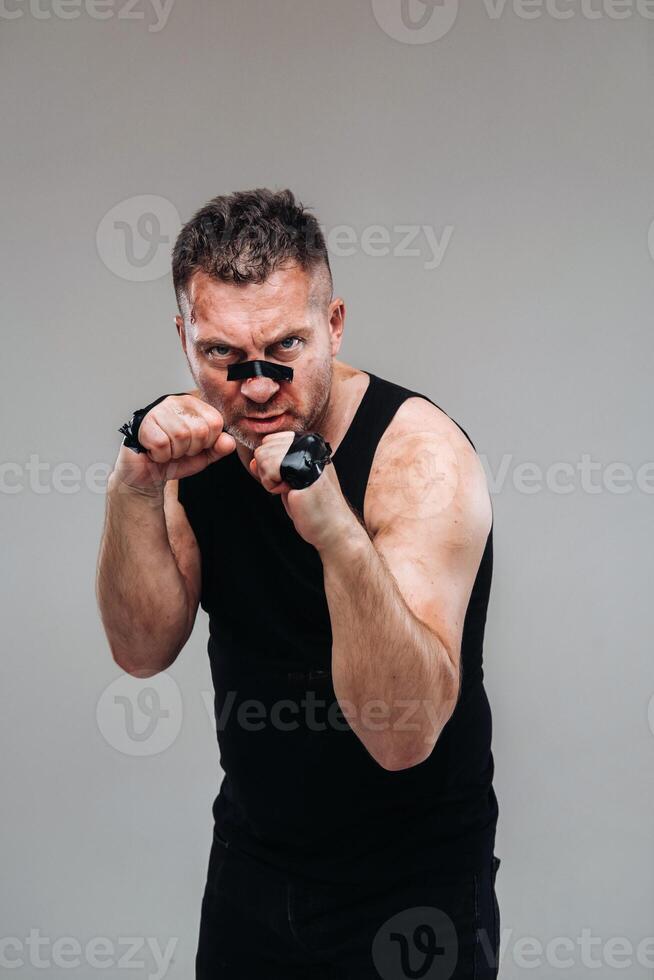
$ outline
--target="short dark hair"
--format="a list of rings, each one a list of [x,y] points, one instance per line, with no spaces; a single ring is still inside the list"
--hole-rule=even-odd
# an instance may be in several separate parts
[[[312,272],[323,265],[324,273],[319,279],[331,298],[333,283],[326,244],[319,223],[288,189],[277,191],[262,188],[215,197],[203,206],[182,228],[176,240],[172,256],[173,283],[178,305],[183,316],[182,298],[194,273],[200,270],[221,281],[236,283],[261,283],[280,266],[290,262],[298,263],[304,270]],[[319,302],[318,297],[313,295],[311,302]]]

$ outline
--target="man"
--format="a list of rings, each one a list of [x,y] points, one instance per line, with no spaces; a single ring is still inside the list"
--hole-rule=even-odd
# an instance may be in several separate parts
[[[494,892],[497,803],[492,784],[491,715],[483,685],[482,646],[492,570],[492,509],[481,462],[465,432],[427,397],[337,360],[345,322],[345,301],[335,296],[324,238],[315,219],[286,191],[257,190],[216,198],[199,211],[180,232],[173,254],[173,278],[179,309],[176,326],[196,387],[191,393],[166,396],[143,415],[137,435],[143,453],[122,445],[109,485],[97,584],[101,614],[115,661],[138,678],[171,666],[192,632],[199,603],[209,615],[209,650],[223,781],[214,806],[215,829],[202,908],[196,976],[230,978],[496,977],[500,917]],[[331,460],[309,486],[294,490],[280,472],[294,439],[302,432],[319,432],[331,450]]]

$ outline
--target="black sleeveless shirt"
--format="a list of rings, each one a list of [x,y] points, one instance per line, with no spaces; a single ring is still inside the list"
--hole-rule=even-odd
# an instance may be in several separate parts
[[[374,760],[346,722],[335,697],[331,675],[331,627],[319,553],[299,536],[278,495],[270,495],[232,452],[197,475],[179,480],[179,497],[198,542],[202,563],[201,606],[209,615],[209,657],[215,693],[215,712],[223,780],[213,807],[216,834],[231,845],[282,870],[325,881],[390,880],[421,870],[470,871],[489,865],[493,854],[498,807],[492,784],[491,714],[483,683],[482,648],[492,572],[492,527],[489,534],[466,612],[461,649],[462,683],[458,703],[428,759],[410,769],[386,771]],[[332,458],[342,490],[353,509],[362,517],[367,480],[378,442],[401,404],[410,397],[427,397],[368,373],[370,380],[351,424]]]

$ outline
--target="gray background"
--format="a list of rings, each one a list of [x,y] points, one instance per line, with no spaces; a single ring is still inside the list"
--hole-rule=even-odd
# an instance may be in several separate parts
[[[129,975],[117,964],[122,936],[179,940],[168,978],[191,977],[211,829],[210,809],[220,778],[209,712],[206,614],[170,674],[151,689],[168,715],[149,739],[125,734],[128,707],[114,696],[130,698],[135,732],[148,728],[132,686],[111,660],[96,608],[93,578],[104,509],[103,480],[118,450],[117,426],[138,406],[191,382],[172,321],[175,311],[168,265],[170,238],[195,209],[215,194],[259,186],[290,187],[329,230],[347,224],[357,242],[349,255],[331,253],[337,289],[348,305],[342,359],[429,395],[469,432],[487,466],[495,515],[495,571],[485,647],[486,685],[493,711],[503,943],[502,977],[561,975],[545,945],[556,936],[568,939],[569,975],[613,976],[610,941],[625,936],[634,946],[622,976],[653,977],[654,944],[637,954],[637,945],[654,934],[653,785],[654,722],[651,596],[652,469],[635,474],[651,458],[651,319],[654,267],[648,236],[654,215],[652,110],[654,23],[641,8],[558,1],[568,20],[531,6],[467,4],[446,33],[453,0],[436,6],[425,28],[403,26],[399,0],[175,1],[164,24],[146,0],[128,10],[124,0],[99,8],[8,0],[0,20],[4,355],[2,359],[4,600],[2,674],[2,937],[19,941],[5,955],[25,962],[13,976],[156,976],[147,948]],[[117,950],[108,967],[55,965],[53,942],[107,937]],[[441,262],[434,266],[422,231],[412,244],[419,254],[399,255],[404,225],[452,231]],[[51,941],[40,952],[51,968],[34,967],[25,942],[32,928]],[[387,255],[376,255],[363,234],[374,225],[387,229]],[[569,493],[556,492],[549,467],[570,463]],[[580,943],[585,929],[598,938],[588,967]],[[521,966],[519,942],[530,936],[544,949],[529,955]],[[595,465],[592,491],[578,469],[585,454]],[[543,479],[520,482],[523,463],[538,464]],[[167,243],[150,242],[153,214]],[[430,9],[412,0],[415,20]]]

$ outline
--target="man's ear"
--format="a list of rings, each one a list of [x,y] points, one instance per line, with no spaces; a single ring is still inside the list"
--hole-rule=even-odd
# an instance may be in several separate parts
[[[336,356],[340,348],[343,334],[345,319],[345,305],[344,300],[340,297],[336,297],[330,304],[328,312],[332,352],[332,356]]]
[[[184,323],[183,319],[180,315],[176,315],[174,319],[176,324],[178,334],[181,341],[184,352],[186,355],[186,339]]]

